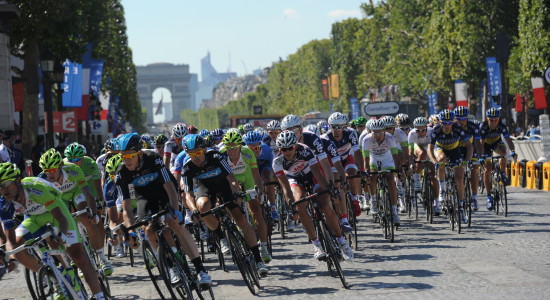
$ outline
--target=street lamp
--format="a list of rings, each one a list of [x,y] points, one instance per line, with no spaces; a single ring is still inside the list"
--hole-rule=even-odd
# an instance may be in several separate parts
[[[54,148],[54,140],[53,117],[53,107],[51,89],[51,80],[50,76],[54,69],[54,57],[49,51],[45,51],[41,56],[40,64],[43,76],[44,105],[45,119],[45,126],[47,127],[46,140],[46,148]]]

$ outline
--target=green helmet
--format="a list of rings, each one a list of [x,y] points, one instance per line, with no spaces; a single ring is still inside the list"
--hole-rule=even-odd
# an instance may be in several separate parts
[[[222,141],[225,145],[233,143],[238,144],[242,144],[243,141],[242,138],[241,134],[237,131],[232,131],[225,134]]]
[[[5,163],[0,164],[0,182],[11,181],[15,180],[21,173],[19,169],[16,165],[9,162],[5,162]]]
[[[62,157],[60,153],[53,148],[51,148],[46,151],[41,157],[39,161],[39,166],[44,170],[56,168],[60,167],[62,163]]]
[[[115,155],[108,160],[106,165],[105,168],[107,173],[110,174],[114,174],[118,173],[119,170],[122,165],[122,158],[120,154],[116,154],[118,155]]]
[[[367,123],[367,119],[364,117],[358,117],[358,118],[353,121],[355,121],[355,125],[365,125]]]
[[[70,144],[65,148],[64,153],[65,157],[69,158],[80,157],[86,155],[87,152],[85,147],[82,145],[78,143],[75,142]]]

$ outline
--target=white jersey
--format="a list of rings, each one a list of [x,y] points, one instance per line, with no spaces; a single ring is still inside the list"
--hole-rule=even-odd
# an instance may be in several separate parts
[[[370,132],[367,129],[363,130],[363,131],[359,137],[359,141],[358,143],[361,151],[363,151],[363,141],[365,138]]]
[[[96,162],[98,166],[101,176],[103,176],[105,172],[106,158],[108,154],[109,153],[105,153],[101,155],[96,159]]]
[[[431,137],[433,129],[432,127],[427,127],[427,133],[424,138],[423,136],[422,138],[418,136],[418,133],[417,128],[412,129],[409,134],[408,137],[409,148],[413,148],[415,144],[422,148],[426,148],[429,143],[430,145],[431,139]]]
[[[376,169],[379,167],[382,169],[391,169],[395,168],[395,164],[393,159],[393,155],[398,153],[398,146],[395,141],[394,137],[389,133],[385,131],[385,138],[383,142],[379,143],[376,141],[373,133],[367,134],[363,140],[362,148],[364,158],[369,157],[369,164],[371,169]]]
[[[396,128],[395,127],[393,136],[397,145],[397,147],[399,151],[403,150],[403,148],[406,148],[407,144],[407,135],[404,131],[399,128]]]

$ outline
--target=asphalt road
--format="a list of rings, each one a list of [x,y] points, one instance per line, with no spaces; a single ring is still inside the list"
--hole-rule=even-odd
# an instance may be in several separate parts
[[[360,217],[360,249],[356,251],[354,261],[341,264],[351,289],[344,289],[338,278],[329,277],[325,264],[314,260],[304,231],[300,228],[283,241],[275,234],[274,259],[269,265],[270,275],[261,281],[262,287],[257,296],[252,296],[244,284],[236,267],[230,265],[230,272],[226,273],[220,270],[213,254],[208,254],[206,264],[214,281],[214,292],[217,299],[252,299],[257,298],[290,299],[363,299],[367,298],[390,299],[550,299],[550,192],[510,188],[508,217],[496,216],[482,207],[474,214],[472,227],[464,229],[462,234],[451,232],[445,218],[439,216],[433,224],[428,224],[423,220],[411,220],[402,215],[402,227],[396,233],[395,244],[384,240],[379,226],[373,223],[371,217],[364,214]],[[112,292],[116,299],[157,299],[157,295],[142,263],[130,268],[127,258],[113,260],[116,270],[110,278]],[[22,272],[7,274],[0,282],[0,299],[30,299]]]

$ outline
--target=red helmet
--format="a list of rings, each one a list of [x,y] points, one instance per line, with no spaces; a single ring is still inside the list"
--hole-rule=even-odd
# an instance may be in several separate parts
[[[192,134],[197,134],[198,130],[195,126],[191,125],[188,128],[189,133]]]

